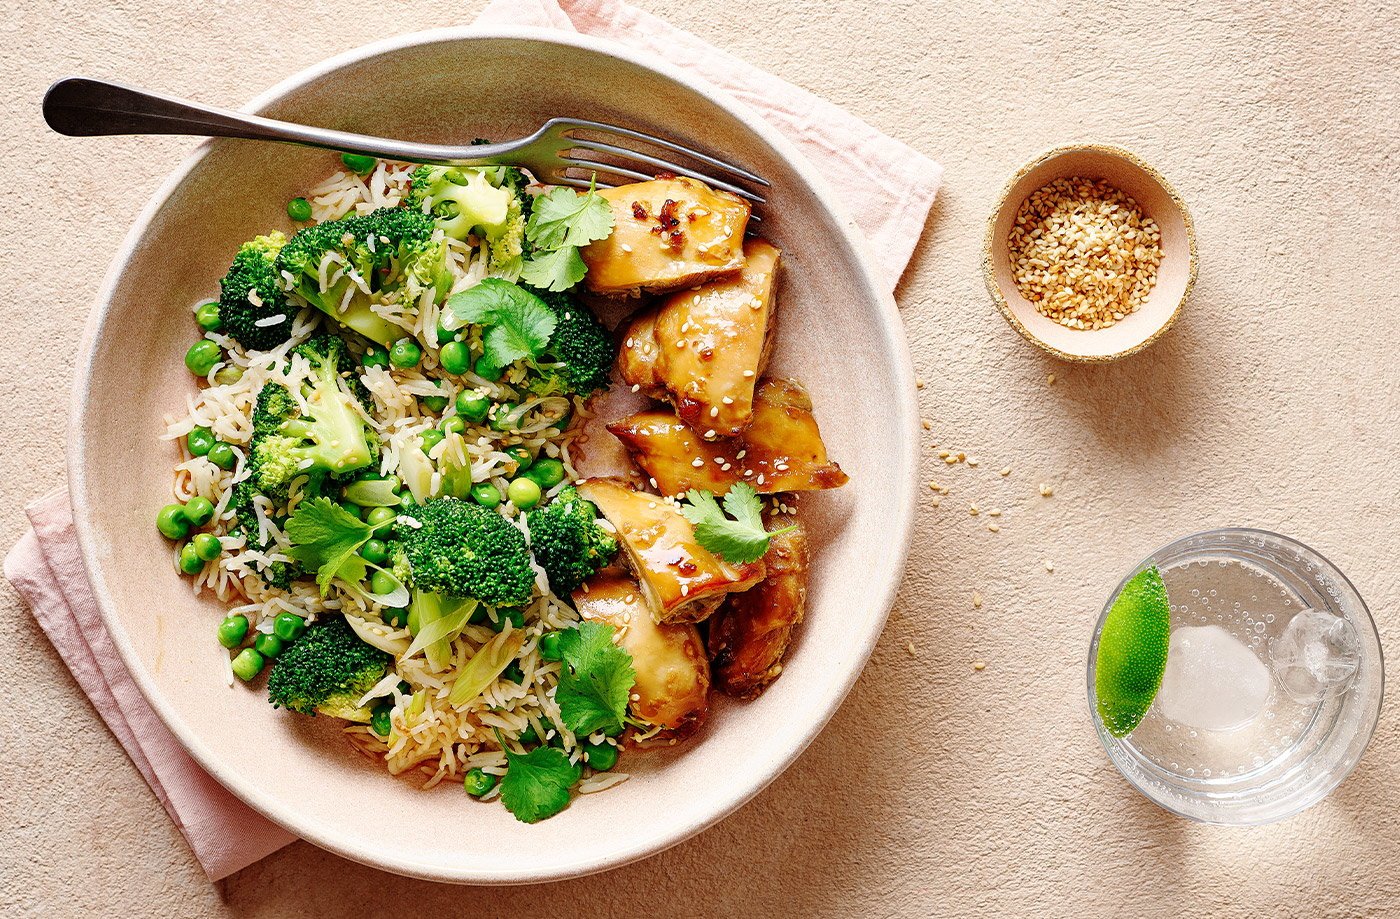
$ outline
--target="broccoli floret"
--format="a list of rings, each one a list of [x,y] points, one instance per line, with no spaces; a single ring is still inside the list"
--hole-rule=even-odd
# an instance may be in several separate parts
[[[484,239],[488,247],[491,273],[513,279],[518,276],[522,266],[529,198],[523,191],[527,181],[521,170],[506,167],[454,168],[435,166],[419,166],[411,175],[409,192],[405,199],[407,208],[431,214],[447,236],[463,240],[473,233]]]
[[[535,366],[539,372],[527,385],[537,395],[587,396],[608,387],[617,349],[612,337],[587,306],[566,292],[554,292],[527,287],[555,313],[557,322],[544,355],[537,360]]]
[[[276,269],[293,275],[295,293],[342,324],[385,346],[405,336],[407,331],[377,315],[371,308],[373,303],[412,302],[431,287],[435,297],[445,294],[452,283],[442,240],[434,238],[434,221],[427,214],[404,208],[382,208],[366,215],[352,216],[307,227],[295,234],[278,255]],[[328,279],[343,270],[338,280],[321,289],[322,265],[328,253],[336,253],[323,275]],[[349,290],[349,302],[341,310]]]
[[[416,589],[460,597],[473,597],[489,605],[522,605],[531,599],[535,578],[523,533],[495,511],[452,497],[439,497],[402,509],[393,531],[404,549]]]
[[[223,330],[248,350],[263,351],[274,348],[286,341],[291,333],[295,310],[289,307],[276,262],[280,251],[286,243],[286,237],[281,232],[272,232],[243,244],[238,251],[226,276],[222,279],[218,313]]]
[[[321,714],[358,722],[369,722],[371,714],[368,708],[357,706],[357,701],[386,675],[391,656],[361,640],[342,616],[332,616],[309,626],[305,634],[278,657],[270,673],[267,685],[269,700],[274,706],[309,715]]]
[[[531,547],[536,559],[546,572],[551,589],[557,595],[567,595],[615,557],[619,547],[615,538],[597,523],[597,508],[570,486],[561,490],[547,506],[528,514]]]

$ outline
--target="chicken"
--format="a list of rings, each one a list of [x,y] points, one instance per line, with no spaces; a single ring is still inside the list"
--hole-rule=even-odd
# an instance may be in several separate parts
[[[652,618],[639,586],[631,577],[611,570],[597,574],[572,594],[580,618],[612,625],[621,635],[617,645],[631,654],[636,676],[629,707],[632,717],[663,730],[666,738],[682,739],[703,724],[708,708],[710,669],[703,642],[695,625],[688,622],[659,625]]]
[[[633,295],[640,291],[666,292],[736,272],[745,263],[742,247],[750,212],[749,202],[728,192],[713,190],[698,180],[682,177],[667,177],[597,191],[612,207],[615,226],[610,236],[586,245],[580,253],[588,269],[584,285],[596,294]]]
[[[836,463],[829,461],[806,391],[795,381],[765,380],[756,392],[752,422],[738,438],[707,443],[668,409],[644,410],[607,426],[663,494],[676,496],[696,487],[722,496],[739,481],[747,481],[760,493],[808,491],[840,487],[849,479]]]
[[[577,486],[578,493],[598,507],[600,512],[615,529],[656,623],[702,621],[710,615],[726,593],[746,590],[761,580],[765,569],[761,561],[735,566],[710,553],[697,542],[690,522],[670,503],[657,496],[638,492],[617,478],[590,478]]]
[[[698,288],[670,295],[653,310],[636,316],[626,329],[619,368],[622,378],[654,398],[671,400],[679,416],[706,439],[735,436],[751,422],[755,387],[768,359],[774,323],[776,278],[781,251],[765,241],[754,239],[744,244],[745,264],[738,276],[708,282]]]
[[[795,515],[782,514],[769,517],[767,525],[771,532],[795,525],[792,531],[772,536],[766,557],[767,573],[765,580],[747,592],[729,596],[709,621],[708,650],[712,660],[714,685],[727,695],[747,699],[757,695],[781,674],[783,658],[790,644],[795,627],[800,623],[805,612],[809,555],[806,535]]]

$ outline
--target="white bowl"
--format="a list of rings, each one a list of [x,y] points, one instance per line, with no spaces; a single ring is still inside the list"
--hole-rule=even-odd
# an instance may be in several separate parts
[[[788,252],[774,368],[808,384],[831,453],[853,477],[848,487],[804,501],[816,539],[809,612],[783,676],[752,704],[717,704],[710,727],[692,742],[665,754],[623,757],[631,780],[604,793],[579,797],[563,813],[537,825],[520,824],[503,807],[471,801],[456,784],[423,793],[351,750],[330,718],[308,719],[272,709],[261,692],[227,686],[214,633],[223,605],[192,595],[153,524],[156,510],[169,500],[175,447],[159,440],[167,413],[178,414],[195,385],[180,359],[196,335],[189,308],[213,291],[240,241],[285,223],[284,203],[332,171],[334,155],[288,146],[229,140],[205,143],[162,187],[134,225],[108,273],[86,334],[74,398],[69,450],[75,520],[92,583],[116,645],[151,704],[200,764],[252,807],[306,839],[341,855],[402,874],[454,882],[521,883],[577,876],[625,863],[673,845],[730,813],[777,776],[819,732],[853,684],[878,638],[904,569],[913,515],[917,440],[913,374],[900,319],[864,240],[796,149],[752,112],[693,78],[659,69],[661,62],[591,38],[536,30],[445,29],[380,42],[322,63],[273,87],[245,110],[324,126],[432,141],[516,137],[553,115],[617,121],[712,150],[772,180],[763,231]],[[529,90],[528,99],[474,89],[507,85]]]

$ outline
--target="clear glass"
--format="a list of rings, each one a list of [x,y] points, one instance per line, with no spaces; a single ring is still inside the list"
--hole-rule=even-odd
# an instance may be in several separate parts
[[[1087,666],[1089,708],[1100,740],[1118,771],[1148,798],[1173,813],[1210,824],[1260,825],[1292,815],[1323,799],[1355,768],[1378,723],[1384,685],[1382,651],[1373,619],[1356,589],[1336,567],[1301,542],[1263,530],[1230,528],[1184,536],[1148,556],[1119,584],[1106,603],[1094,631]],[[1220,637],[1221,650],[1237,655],[1230,662],[1247,698],[1229,699],[1230,691],[1213,696],[1208,685],[1231,655],[1199,659],[1206,661],[1188,680],[1178,668],[1167,706],[1161,691],[1138,728],[1123,738],[1112,737],[1098,716],[1094,680],[1100,634],[1111,605],[1130,578],[1151,565],[1160,568],[1172,608],[1173,654],[1191,636]],[[1289,625],[1300,612],[1317,611],[1312,620],[1343,634],[1345,663],[1325,671],[1336,682],[1298,687],[1299,661],[1296,639],[1309,619]],[[1201,713],[1190,713],[1191,724],[1168,717],[1188,710],[1179,699],[1190,695],[1191,678]],[[1232,717],[1240,706],[1251,714],[1238,725]],[[1268,671],[1266,684],[1257,676],[1260,664]],[[1217,729],[1207,730],[1199,726],[1212,718]]]

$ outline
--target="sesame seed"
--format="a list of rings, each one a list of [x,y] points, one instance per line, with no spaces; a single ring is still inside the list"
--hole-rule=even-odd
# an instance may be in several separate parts
[[[1055,569],[1053,563],[1047,559],[1043,563],[1046,571],[1053,573]]]
[[[981,513],[976,503],[972,503],[969,508],[969,512],[971,516],[977,516]]]
[[[987,528],[991,532],[995,533],[1000,532],[1000,526],[995,523],[989,523]]]
[[[917,653],[915,645],[913,641],[909,640],[906,644],[906,651],[911,657],[915,657]]]
[[[1053,385],[1056,381],[1056,376],[1053,372],[1047,376],[1047,385]],[[1117,318],[1122,318],[1122,316],[1118,314]]]
[[[718,417],[719,413],[719,406],[711,406],[709,414],[711,418]]]
[[[736,454],[736,459],[741,460],[746,457],[747,449],[741,450]]]
[[[986,666],[985,662],[981,660],[973,661],[973,669],[980,672],[984,670]]]
[[[730,397],[726,396],[721,400],[724,405],[730,405],[734,404],[734,400]]]
[[[621,250],[626,253],[630,253],[633,251],[633,247],[627,243],[623,243],[619,246]]]
[[[755,372],[751,370],[746,370],[741,374],[746,378],[751,378],[755,376]]]
[[[1006,477],[1010,475],[1011,471],[1011,467],[1007,466],[1002,468],[999,473],[1002,477]]]
[[[916,378],[915,383],[917,389],[924,389],[926,385],[925,381],[921,378]]]
[[[931,422],[927,419],[921,419],[921,426],[925,431],[929,431],[933,428]]]
[[[634,384],[631,388],[631,392],[635,393],[639,392],[640,388],[640,384]]]
[[[708,429],[703,436],[705,440],[706,439],[713,439],[716,435],[717,432],[713,429]]]
[[[1049,497],[1053,496],[1053,490],[1049,484],[1041,483],[1039,486],[1039,492],[1042,497]]]
[[[981,609],[982,604],[982,597],[980,593],[973,591],[971,600],[973,608]]]
[[[689,584],[682,584],[680,588],[680,592],[682,597],[688,596],[689,590]]]
[[[692,461],[692,466],[698,468],[703,467],[704,463],[703,459],[697,458]]]
[[[988,511],[988,515],[992,517],[999,517],[1003,514],[999,508],[993,508]]]

